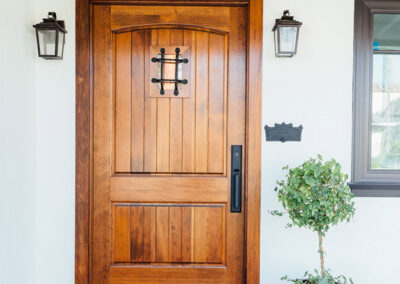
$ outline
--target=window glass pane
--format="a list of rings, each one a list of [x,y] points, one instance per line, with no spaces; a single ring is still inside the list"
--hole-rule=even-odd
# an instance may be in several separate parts
[[[400,51],[400,14],[374,14],[373,40],[373,47],[375,51],[395,50]]]
[[[174,80],[175,78],[175,70],[176,66],[175,62],[171,61],[168,61],[163,63],[163,78],[165,79],[169,79]],[[164,89],[169,90],[167,89],[172,89],[172,91],[175,87],[175,83],[173,82],[164,82]],[[182,65],[184,64],[178,64],[177,76],[178,80],[182,80]],[[176,55],[166,54],[164,58],[174,60],[176,57]],[[161,63],[158,63],[158,78],[161,78]],[[182,84],[178,84],[178,90],[182,89]],[[182,55],[181,54],[177,57],[182,60]],[[161,58],[161,54],[160,54],[156,57]],[[158,84],[159,86],[160,88],[160,84]]]
[[[43,55],[50,55],[55,56],[55,50],[56,34],[56,30],[39,30],[38,33],[39,37],[40,49],[40,54]]]
[[[63,57],[64,39],[65,34],[62,32],[58,32],[58,53],[57,55],[62,58]]]
[[[372,121],[371,144],[371,169],[400,169],[400,54],[374,54],[373,67],[373,83],[372,106]]]
[[[288,52],[292,53],[295,51],[296,41],[297,31],[298,27],[290,27],[284,26],[279,28],[280,30],[280,52]]]

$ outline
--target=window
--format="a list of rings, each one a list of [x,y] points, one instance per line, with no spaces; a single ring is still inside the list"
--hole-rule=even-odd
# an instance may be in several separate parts
[[[371,169],[379,169],[400,170],[400,14],[385,14],[379,13],[373,15],[373,65],[372,88],[371,119],[371,147],[370,151],[371,159],[370,164]]]
[[[400,196],[400,1],[384,1],[356,0],[355,11],[354,73],[353,138],[353,159],[351,187],[356,196]]]

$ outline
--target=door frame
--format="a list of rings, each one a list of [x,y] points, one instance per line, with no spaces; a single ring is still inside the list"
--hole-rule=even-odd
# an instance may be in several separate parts
[[[247,67],[246,126],[245,194],[245,275],[246,283],[253,284],[259,283],[260,261],[260,210],[261,178],[261,137],[262,129],[261,125],[262,79],[262,44],[263,22],[263,0],[121,0],[76,0],[76,117],[76,171],[75,181],[76,185],[75,212],[75,284],[82,284],[91,283],[91,261],[90,257],[92,224],[91,216],[92,182],[92,156],[93,150],[92,88],[91,82],[92,66],[91,46],[92,42],[92,22],[91,18],[93,5],[99,4],[172,5],[217,6],[248,6],[248,18]]]

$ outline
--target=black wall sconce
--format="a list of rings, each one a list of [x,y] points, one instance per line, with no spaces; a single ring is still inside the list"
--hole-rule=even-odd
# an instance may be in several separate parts
[[[63,58],[65,39],[65,35],[67,32],[65,29],[65,25],[64,21],[57,20],[56,13],[54,12],[48,12],[48,18],[44,18],[42,22],[37,24],[33,26],[36,31],[37,42],[38,52],[39,57],[46,59],[56,59],[60,60]]]
[[[302,24],[301,22],[294,20],[294,17],[290,15],[289,10],[285,10],[281,19],[277,19],[274,26],[272,30],[274,32],[275,42],[275,51],[276,57],[292,57],[296,54],[297,50],[299,31]]]

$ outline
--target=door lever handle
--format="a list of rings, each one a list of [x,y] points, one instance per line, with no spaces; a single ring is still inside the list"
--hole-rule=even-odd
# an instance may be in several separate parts
[[[231,212],[237,213],[241,212],[242,187],[242,145],[232,145],[231,148]]]
[[[235,190],[235,208],[239,208],[240,207],[239,198],[240,200],[239,194],[240,196],[240,176],[237,174],[235,174],[235,179],[234,177],[235,186],[234,184]]]

